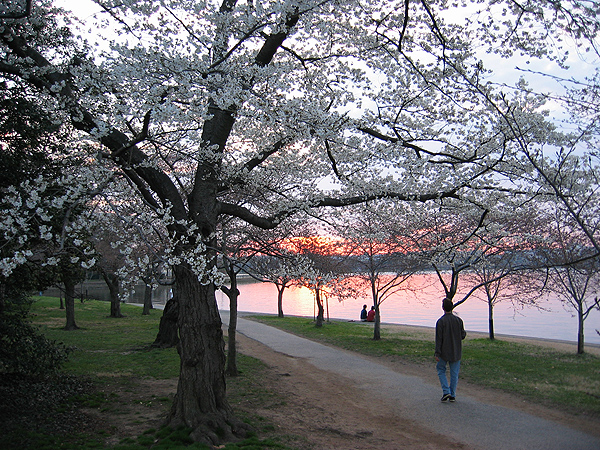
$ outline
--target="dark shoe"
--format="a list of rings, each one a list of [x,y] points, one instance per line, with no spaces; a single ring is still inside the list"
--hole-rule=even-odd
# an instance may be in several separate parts
[[[451,396],[449,398],[450,403],[451,402],[455,402],[456,400],[456,398]]]
[[[451,398],[450,394],[444,394],[441,399],[441,402],[448,402],[452,397]]]

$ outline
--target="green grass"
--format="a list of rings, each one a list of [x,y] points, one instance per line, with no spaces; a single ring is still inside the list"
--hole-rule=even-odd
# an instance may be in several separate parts
[[[461,372],[471,381],[477,384],[516,393],[545,404],[568,409],[573,412],[589,414],[600,416],[600,357],[588,354],[578,355],[574,353],[567,353],[540,346],[495,340],[483,339],[473,339],[466,342]]]
[[[149,315],[142,316],[140,307],[124,304],[120,307],[124,318],[109,318],[109,303],[96,301],[75,302],[75,322],[80,329],[72,331],[63,330],[65,323],[65,311],[59,308],[58,298],[37,297],[33,309],[35,323],[41,325],[43,333],[50,339],[61,342],[73,349],[68,362],[64,367],[67,372],[77,375],[96,375],[129,376],[150,377],[161,379],[177,377],[179,372],[179,359],[175,349],[153,349],[149,347],[156,337],[158,323],[162,314],[162,310],[151,310]]]
[[[600,417],[600,358],[594,355],[561,352],[547,347],[497,340],[467,338],[464,344],[461,366],[461,378],[479,386],[493,388],[520,395],[532,401],[576,413]],[[407,361],[420,364],[432,364],[434,351],[433,330],[401,332],[395,327],[381,326],[381,341],[373,340],[373,325],[355,322],[331,321],[318,328],[312,319],[295,317],[280,318],[276,316],[260,315],[251,318],[307,338],[367,355]]]
[[[125,304],[120,307],[125,318],[108,318],[110,306],[107,302],[91,301],[75,302],[75,321],[80,330],[64,331],[65,311],[59,308],[59,298],[35,297],[31,312],[33,321],[48,338],[64,344],[72,349],[69,360],[63,367],[62,377],[83,379],[91,387],[66,399],[61,398],[44,419],[34,416],[26,427],[18,424],[0,432],[0,449],[5,450],[53,450],[57,449],[148,450],[209,449],[207,446],[192,442],[189,429],[150,429],[141,435],[124,438],[117,445],[107,446],[103,442],[114,433],[112,429],[88,429],[84,426],[74,432],[72,428],[58,432],[52,429],[53,422],[40,423],[53,416],[71,422],[78,420],[77,415],[68,415],[82,406],[116,417],[123,415],[130,405],[113,391],[123,391],[133,394],[134,402],[145,408],[155,404],[167,413],[171,397],[143,396],[136,391],[140,379],[175,379],[179,373],[179,359],[176,349],[155,349],[150,347],[156,336],[162,310],[152,310],[148,316],[141,316],[141,308]],[[260,361],[239,354],[238,367],[243,375],[228,380],[228,398],[234,410],[238,411],[237,405],[245,403],[275,405],[283,400],[264,387],[260,377],[265,367]],[[252,436],[244,441],[224,445],[227,450],[291,449],[284,442],[293,442],[293,437],[277,435],[275,426],[246,408],[239,408],[238,416],[254,427],[264,437]]]

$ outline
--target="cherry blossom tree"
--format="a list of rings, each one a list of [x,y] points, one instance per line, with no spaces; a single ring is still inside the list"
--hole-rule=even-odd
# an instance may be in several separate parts
[[[574,218],[560,207],[549,213],[554,217],[548,227],[545,242],[537,245],[535,253],[538,258],[539,263],[546,276],[540,277],[543,281],[543,288],[545,292],[555,294],[567,309],[573,312],[577,320],[577,354],[584,354],[584,329],[585,321],[593,311],[600,310],[600,260],[595,255],[596,250],[589,242],[587,235],[583,232]]]
[[[316,322],[316,327],[322,327],[325,320],[326,303],[330,297],[336,296],[335,287],[345,275],[341,270],[340,258],[344,259],[344,254],[339,252],[338,246],[339,242],[333,240],[328,236],[319,235],[315,232],[305,236],[296,236],[288,240],[288,248],[294,253],[300,255],[296,259],[303,262],[302,266],[294,270],[298,277],[293,281],[296,286],[306,287],[313,292],[317,309]]]
[[[107,189],[116,175],[126,179],[148,216],[164,225],[169,243],[165,259],[173,266],[178,300],[181,370],[177,392],[168,421],[171,426],[186,425],[196,440],[215,444],[244,435],[245,425],[234,417],[225,396],[223,335],[214,294],[222,280],[217,271],[216,229],[222,217],[235,217],[259,228],[274,228],[290,215],[323,207],[342,207],[380,198],[422,202],[446,198],[482,198],[488,193],[523,186],[515,182],[519,172],[508,170],[523,150],[519,137],[524,136],[529,147],[560,144],[561,135],[550,127],[542,113],[544,101],[523,102],[522,88],[513,98],[507,94],[512,88],[493,83],[485,59],[509,58],[516,54],[554,64],[564,64],[564,52],[551,43],[566,35],[593,42],[598,30],[597,5],[572,1],[528,0],[518,3],[510,1],[463,2],[398,0],[389,2],[365,1],[290,0],[281,2],[194,1],[96,0],[104,12],[98,24],[106,41],[85,43],[73,38],[74,21],[42,1],[23,19],[3,18],[0,27],[0,71],[7,83],[39,96],[52,120],[69,124],[80,133],[80,140],[72,142],[73,151],[88,151],[87,165],[69,183],[78,195],[93,196],[92,186]],[[8,273],[29,256],[26,249],[2,260],[2,272]],[[77,32],[90,41],[100,39],[82,27]],[[536,127],[523,129],[524,118]]]
[[[277,287],[277,305],[278,317],[284,318],[283,298],[285,290],[296,285],[297,281],[312,270],[311,262],[298,252],[295,242],[301,242],[303,236],[312,236],[314,232],[311,227],[315,224],[313,219],[299,213],[293,218],[285,221],[276,228],[251,233],[252,246],[259,253],[246,268],[247,272],[256,279],[272,283]]]
[[[238,376],[237,361],[237,341],[236,337],[238,317],[238,300],[240,293],[238,286],[238,274],[246,268],[250,260],[258,253],[251,245],[246,226],[238,220],[233,219],[221,223],[218,235],[218,243],[220,258],[219,266],[227,276],[229,283],[221,283],[220,289],[226,294],[229,300],[229,319],[228,328],[226,374],[232,376]]]
[[[111,239],[107,239],[106,235],[102,234],[96,237],[96,242],[95,246],[99,257],[98,261],[95,267],[99,270],[109,290],[110,300],[110,317],[119,318],[123,317],[120,306],[121,300],[121,278],[118,273],[123,263],[124,256],[116,249],[111,246]]]
[[[534,218],[530,208],[513,199],[505,198],[493,204],[489,203],[485,206],[494,210],[484,209],[480,206],[465,202],[447,201],[412,209],[415,233],[412,239],[413,245],[418,248],[422,258],[431,265],[443,290],[444,296],[454,302],[456,308],[482,289],[485,293],[489,308],[491,326],[493,307],[501,287],[507,283],[508,278],[520,272],[523,277],[524,271],[532,268],[523,257],[533,244],[526,236],[534,234],[528,222]],[[523,302],[527,301],[526,290],[522,290]]]
[[[474,288],[473,295],[487,304],[488,310],[488,332],[490,340],[495,340],[494,309],[498,303],[510,301],[514,310],[530,307],[542,308],[539,301],[542,297],[542,287],[540,283],[539,265],[531,255],[541,236],[546,236],[547,221],[542,211],[546,206],[544,202],[538,201],[531,204],[519,205],[511,204],[499,212],[488,214],[488,220],[495,222],[495,226],[490,228],[493,232],[483,237],[489,249],[482,259],[470,269],[467,275],[468,283]]]
[[[252,265],[252,270],[259,276],[261,280],[273,283],[276,287],[278,293],[277,300],[277,309],[278,317],[283,318],[284,316],[283,299],[285,290],[293,286],[293,281],[300,277],[296,274],[297,260],[296,255],[291,253],[289,254],[284,250],[277,252],[277,255],[265,254],[258,256]]]
[[[382,303],[408,286],[408,281],[414,273],[426,267],[418,251],[418,247],[413,241],[419,233],[422,223],[412,220],[409,207],[403,208],[393,202],[380,201],[368,203],[354,207],[337,219],[335,229],[345,242],[348,255],[351,259],[352,274],[342,282],[349,283],[356,292],[365,295],[369,295],[375,308],[374,340],[380,340],[380,325],[381,321],[380,308]]]
[[[510,301],[514,310],[522,309],[526,307],[539,307],[538,301],[542,294],[539,284],[539,272],[533,269],[528,263],[524,266],[522,249],[514,248],[506,248],[489,257],[471,269],[467,277],[469,283],[479,288],[472,294],[477,298],[485,302],[488,308],[488,335],[490,340],[495,340],[495,325],[494,314],[495,308],[499,303]]]

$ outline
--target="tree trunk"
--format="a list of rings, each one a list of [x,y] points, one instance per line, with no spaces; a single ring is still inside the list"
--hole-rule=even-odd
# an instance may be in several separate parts
[[[120,282],[119,277],[115,274],[108,274],[103,269],[102,274],[104,279],[109,289],[110,296],[111,300],[110,317],[117,318],[122,318],[123,316],[120,309],[120,300],[119,296]]]
[[[75,322],[74,299],[75,301],[75,283],[68,278],[64,281],[65,291],[65,300],[66,320],[66,324],[64,329],[70,331],[79,329]]]
[[[230,276],[231,284],[231,288],[227,290],[230,306],[230,311],[228,331],[227,364],[226,375],[231,376],[237,376],[239,372],[237,368],[237,356],[236,337],[238,310],[238,301],[239,291],[237,288],[237,281],[234,273],[232,278]]]
[[[283,294],[285,289],[285,285],[283,284],[276,284],[278,292],[278,317],[280,318],[284,318],[284,314],[282,305],[283,303]]]
[[[143,308],[142,313],[142,315],[149,315],[150,311],[150,309],[153,309],[152,300],[152,296],[153,290],[152,285],[148,284],[145,285]]]
[[[493,303],[491,300],[488,300],[488,311],[489,331],[489,339],[491,340],[495,340],[494,327],[493,305]]]
[[[226,264],[226,269],[230,282],[230,287],[223,286],[221,289],[225,292],[229,300],[230,309],[230,313],[228,329],[228,345],[226,371],[226,375],[234,377],[238,376],[237,361],[236,330],[237,330],[238,304],[239,291],[237,287],[237,274],[235,270],[235,267],[231,262],[227,261]]]
[[[581,305],[578,311],[578,331],[577,350],[577,354],[583,354],[584,352],[584,316]]]
[[[320,288],[317,287],[315,290],[315,297],[317,305],[318,311],[317,317],[316,320],[316,327],[322,327],[324,322],[324,309],[322,301],[320,297]]]
[[[379,308],[377,304],[375,311],[376,311],[375,317],[374,328],[374,334],[373,339],[377,341],[381,339],[381,335],[380,330],[381,330],[380,325],[380,317]]]
[[[178,324],[180,341],[178,348],[180,359],[180,374],[177,390],[168,419],[167,424],[173,428],[184,426],[192,429],[191,437],[196,441],[214,445],[245,436],[248,426],[235,418],[226,398],[224,341],[221,321],[216,303],[214,283],[202,284],[190,268],[182,264],[174,268],[177,295],[179,299],[179,307]]]
[[[179,305],[176,295],[167,301],[159,325],[159,330],[156,338],[151,347],[168,348],[174,347],[179,343],[178,326],[177,326],[179,311]]]
[[[237,376],[239,372],[237,368],[237,355],[236,338],[237,316],[237,302],[238,294],[232,292],[230,299],[230,313],[228,331],[228,341],[227,364],[226,374],[229,376]]]

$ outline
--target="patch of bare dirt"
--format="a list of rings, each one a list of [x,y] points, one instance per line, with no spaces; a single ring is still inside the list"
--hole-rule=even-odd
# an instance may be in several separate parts
[[[103,430],[110,434],[105,443],[112,446],[118,444],[122,439],[129,438],[135,439],[150,429],[158,430],[164,423],[177,386],[177,379],[158,380],[154,379],[140,379],[130,378],[127,383],[117,380],[113,383],[106,383],[99,392],[108,400],[108,407],[103,403],[98,407],[83,408],[82,412],[94,421],[98,430]]]

